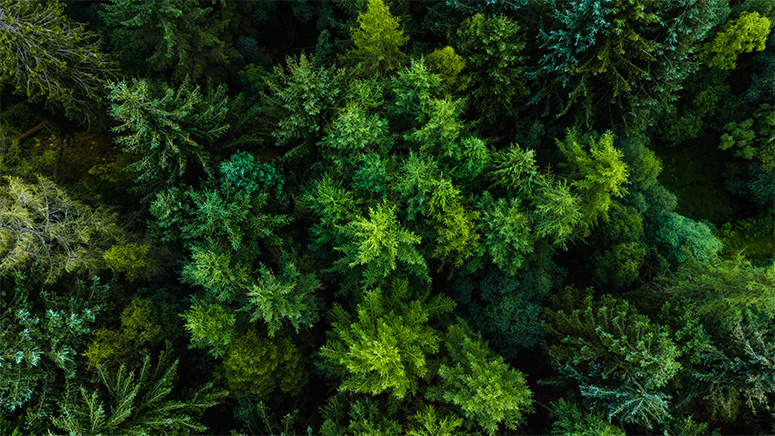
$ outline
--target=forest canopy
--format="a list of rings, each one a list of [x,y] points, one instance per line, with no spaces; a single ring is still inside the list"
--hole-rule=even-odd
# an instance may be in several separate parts
[[[775,430],[775,3],[769,0],[331,0],[193,1],[183,0],[0,0],[0,434],[439,435],[474,434],[625,435],[772,434]]]

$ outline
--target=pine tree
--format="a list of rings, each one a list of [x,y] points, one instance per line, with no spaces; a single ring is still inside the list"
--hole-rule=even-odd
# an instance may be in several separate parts
[[[198,81],[212,64],[225,63],[228,57],[223,34],[228,24],[228,20],[219,18],[217,7],[207,6],[203,3],[180,0],[114,0],[106,4],[102,16],[111,31],[112,45],[116,47],[126,68],[138,75],[145,76],[150,69],[169,74],[175,83],[182,83],[187,76],[194,81]],[[147,66],[136,65],[137,61],[147,59]]]
[[[439,332],[427,324],[430,318],[452,310],[454,303],[446,297],[437,296],[429,300],[408,298],[408,282],[395,280],[386,293],[379,289],[366,290],[363,300],[357,307],[356,316],[352,316],[337,304],[330,310],[332,329],[327,333],[328,341],[322,349],[323,367],[329,372],[342,378],[340,391],[377,395],[386,391],[398,399],[417,392],[420,380],[429,378],[429,357],[437,352],[440,339]]]
[[[607,218],[607,214],[612,202],[612,196],[621,197],[628,191],[623,187],[628,181],[628,173],[627,166],[623,161],[623,152],[613,146],[613,133],[608,132],[598,139],[591,136],[580,138],[575,130],[569,130],[564,141],[557,140],[557,145],[568,161],[569,176],[572,186],[579,192],[581,199],[583,232],[584,236],[589,235],[591,227],[595,225],[599,217]]]
[[[545,310],[545,328],[553,338],[546,343],[552,363],[569,383],[578,385],[581,395],[608,413],[607,417],[649,428],[655,423],[664,423],[670,415],[668,410],[670,397],[661,390],[677,375],[681,365],[676,359],[680,356],[680,351],[671,338],[667,329],[654,324],[625,300],[605,294],[598,302],[594,300],[589,289],[585,294],[571,288],[567,288],[552,300],[551,308]]]
[[[513,430],[523,421],[525,416],[532,411],[531,402],[532,393],[527,386],[523,374],[504,363],[503,358],[492,353],[479,335],[474,332],[460,319],[457,324],[450,326],[445,339],[445,345],[450,357],[439,366],[438,373],[439,383],[428,389],[426,396],[432,400],[448,403],[458,407],[464,418],[490,435],[496,434],[499,424]]]
[[[528,93],[522,72],[524,58],[521,53],[526,44],[518,23],[503,15],[491,17],[477,14],[465,20],[457,31],[460,53],[466,61],[468,73],[471,79],[469,91],[473,106],[481,116],[483,122],[492,127],[501,128],[510,120],[517,116],[522,98]]]
[[[225,396],[225,392],[215,390],[212,383],[202,386],[192,394],[179,400],[168,398],[173,390],[176,379],[178,360],[169,363],[169,350],[160,353],[157,364],[152,367],[150,356],[146,355],[139,373],[129,372],[123,365],[114,373],[101,366],[97,368],[100,378],[105,390],[95,390],[90,392],[82,385],[78,393],[66,399],[60,406],[60,415],[52,419],[55,426],[71,434],[93,435],[106,434],[132,434],[167,433],[184,434],[201,433],[208,428],[198,422],[199,417],[206,409],[215,405]]]
[[[389,9],[382,0],[368,0],[368,9],[359,15],[357,20],[360,27],[351,29],[352,40],[355,47],[346,56],[356,62],[360,62],[367,71],[384,70],[391,71],[396,69],[404,63],[406,55],[401,51],[401,47],[405,45],[408,39],[404,34],[399,20],[391,15]]]
[[[120,135],[115,140],[126,151],[139,156],[139,160],[128,167],[135,175],[140,190],[149,197],[164,189],[186,185],[187,177],[191,177],[192,167],[212,173],[210,152],[215,141],[223,136],[229,126],[225,121],[229,103],[225,86],[220,86],[211,94],[203,96],[199,88],[186,81],[176,89],[165,86],[154,86],[144,80],[134,80],[130,83],[122,82],[112,84],[109,98],[112,102],[111,115],[120,124],[112,130]]]
[[[417,277],[429,280],[426,261],[414,246],[422,242],[420,237],[402,227],[396,218],[396,206],[384,202],[369,210],[370,219],[359,217],[345,226],[343,230],[347,243],[334,248],[343,253],[343,257],[335,262],[334,267],[339,271],[346,273],[354,267],[358,268],[361,272],[366,285],[379,284],[400,266]]]
[[[42,273],[46,283],[53,283],[65,272],[95,272],[106,269],[103,254],[123,237],[125,232],[118,225],[114,216],[103,210],[95,210],[70,198],[62,188],[41,176],[33,183],[27,183],[17,177],[6,176],[0,185],[0,278],[11,275],[15,272],[36,271]]]

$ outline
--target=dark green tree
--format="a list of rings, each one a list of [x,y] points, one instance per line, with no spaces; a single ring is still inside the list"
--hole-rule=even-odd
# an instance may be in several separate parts
[[[144,80],[135,80],[131,82],[120,82],[112,85],[109,98],[112,102],[111,116],[120,124],[112,130],[120,135],[115,140],[126,151],[139,156],[139,160],[129,167],[134,174],[140,190],[149,197],[166,188],[171,188],[186,184],[192,173],[197,168],[206,172],[213,172],[211,153],[215,141],[222,137],[229,127],[225,120],[230,105],[225,86],[220,86],[213,92],[203,96],[200,88],[186,81],[179,88],[171,88],[164,85],[154,85]]]
[[[74,434],[86,435],[113,434],[138,434],[161,433],[189,434],[203,432],[208,428],[197,421],[206,409],[215,405],[225,396],[227,392],[215,390],[212,383],[203,385],[187,396],[179,399],[169,398],[176,381],[178,359],[170,363],[169,350],[161,353],[155,366],[152,366],[150,356],[146,355],[139,373],[128,371],[123,365],[115,373],[101,366],[97,368],[104,390],[97,389],[91,392],[84,386],[60,404],[60,415],[53,418],[54,425],[62,430]]]
[[[558,117],[568,115],[571,123],[579,122],[588,127],[615,128],[619,131],[634,132],[650,124],[653,112],[668,106],[683,79],[696,68],[692,57],[695,47],[728,9],[727,2],[719,0],[668,1],[636,0],[623,3],[610,3],[597,0],[576,0],[555,3],[548,20],[544,20],[539,30],[539,40],[543,53],[533,76],[539,79],[540,87],[532,101],[543,101],[548,111]]]
[[[567,287],[560,295],[552,299],[551,308],[545,310],[545,327],[552,338],[547,341],[548,351],[552,363],[569,383],[577,385],[583,398],[607,413],[607,417],[649,428],[654,424],[665,422],[669,416],[670,396],[661,390],[677,375],[681,365],[676,359],[680,356],[680,351],[671,338],[668,329],[653,324],[649,318],[641,314],[625,300],[605,294],[599,301],[595,301],[589,291],[585,293]]]
[[[485,125],[490,127],[503,128],[505,124],[516,117],[523,102],[523,96],[528,93],[522,72],[524,58],[520,55],[526,44],[518,23],[502,15],[492,17],[477,14],[464,21],[457,32],[458,46],[467,66],[465,70],[471,79],[469,90],[472,105],[478,113]]]
[[[135,74],[144,75],[150,70],[155,70],[169,75],[174,82],[181,83],[187,77],[197,82],[211,65],[226,63],[228,56],[223,36],[229,21],[217,15],[226,3],[221,1],[219,7],[214,0],[211,4],[178,0],[112,0],[105,5],[102,16],[111,32],[112,44],[120,54],[123,65]],[[147,59],[147,64],[136,65],[138,61]]]

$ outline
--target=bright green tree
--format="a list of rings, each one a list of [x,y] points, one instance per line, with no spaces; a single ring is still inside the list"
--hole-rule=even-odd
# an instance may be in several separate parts
[[[725,70],[736,68],[736,61],[740,54],[764,50],[767,37],[770,31],[770,19],[760,16],[758,12],[743,11],[737,19],[727,22],[711,41],[704,44],[700,53],[700,59],[710,67]]]
[[[186,320],[185,328],[191,335],[190,348],[205,348],[215,357],[221,357],[225,354],[232,342],[235,332],[236,316],[222,306],[217,304],[196,300],[189,310],[181,316]]]
[[[426,56],[425,63],[429,71],[435,74],[439,75],[446,90],[451,93],[461,93],[467,89],[471,81],[471,78],[461,73],[465,67],[465,59],[454,51],[453,47],[447,46],[443,48],[435,50]]]
[[[479,335],[475,333],[460,319],[457,324],[450,326],[445,339],[445,344],[449,357],[439,366],[438,373],[439,383],[428,389],[426,395],[429,399],[454,405],[459,408],[463,417],[490,435],[496,434],[499,424],[513,431],[532,410],[532,393],[528,387],[522,373],[506,364],[501,357],[494,354]]]
[[[369,209],[370,218],[359,217],[349,223],[342,229],[347,242],[333,249],[343,253],[343,257],[335,262],[335,268],[345,273],[355,267],[362,271],[362,277],[368,285],[379,283],[400,267],[420,278],[429,279],[426,262],[415,246],[421,242],[421,238],[410,231],[403,228],[396,217],[396,207],[384,201],[374,208]]]
[[[623,153],[613,145],[613,134],[608,132],[598,139],[591,136],[581,137],[573,130],[569,130],[564,141],[557,140],[557,145],[568,161],[569,177],[572,185],[580,195],[583,230],[584,237],[589,234],[590,230],[601,216],[607,219],[608,210],[612,203],[612,197],[621,197],[628,191],[623,187],[628,181],[628,173],[627,166],[623,160]]]
[[[223,136],[229,126],[225,121],[229,105],[225,86],[220,86],[212,93],[204,96],[199,88],[186,81],[176,89],[161,85],[155,86],[144,80],[112,84],[109,98],[112,102],[111,115],[120,124],[112,130],[119,134],[115,140],[125,151],[139,156],[139,160],[128,167],[134,174],[142,192],[150,196],[166,188],[170,188],[185,184],[195,167],[206,172],[213,172],[210,152],[215,141]]]
[[[356,317],[350,314],[336,303],[330,312],[332,328],[327,334],[329,340],[321,350],[324,369],[342,378],[339,391],[370,394],[374,395],[387,392],[398,399],[417,392],[420,380],[429,378],[429,356],[438,352],[440,333],[428,324],[430,318],[452,310],[455,304],[447,297],[437,296],[430,299],[409,299],[407,281],[395,280],[387,292],[377,289],[367,290],[357,308]]]
[[[262,337],[254,331],[250,330],[233,340],[224,358],[223,363],[227,386],[233,396],[242,397],[252,394],[262,398],[267,398],[278,391],[289,394],[298,394],[308,379],[303,364],[302,356],[297,346],[287,337],[279,336],[274,338]]]
[[[359,15],[357,20],[360,27],[351,29],[352,42],[356,47],[347,53],[347,57],[361,63],[368,71],[381,70],[391,71],[400,67],[405,61],[406,55],[401,51],[401,47],[405,45],[408,39],[404,34],[398,19],[390,14],[389,7],[381,0],[368,0],[367,10]]]
[[[0,85],[10,85],[14,92],[25,95],[32,101],[42,101],[46,106],[64,110],[65,115],[88,124],[96,120],[103,109],[100,104],[104,96],[106,83],[115,76],[116,67],[102,52],[98,36],[84,29],[83,25],[71,21],[64,13],[64,5],[56,1],[41,3],[31,0],[3,0],[0,5],[3,12],[0,18]]]

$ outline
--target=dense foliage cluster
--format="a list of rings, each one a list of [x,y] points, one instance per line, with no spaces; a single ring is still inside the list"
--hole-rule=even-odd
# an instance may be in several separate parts
[[[576,0],[358,1],[0,0],[0,434],[210,434],[437,435],[478,434],[625,435],[772,434],[775,430],[775,32],[775,3],[770,0]]]

